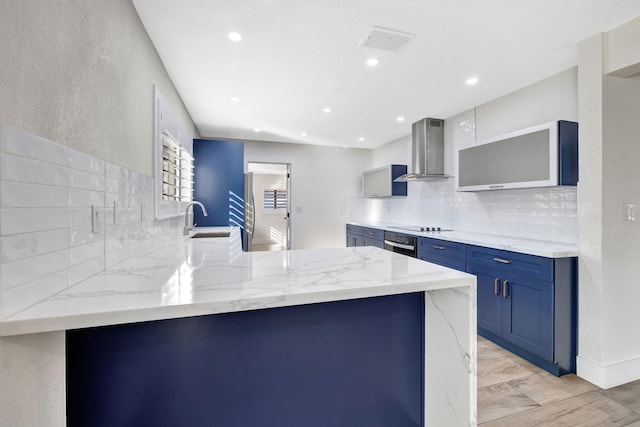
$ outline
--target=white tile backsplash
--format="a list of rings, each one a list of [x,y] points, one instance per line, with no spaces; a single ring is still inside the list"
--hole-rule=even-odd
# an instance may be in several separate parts
[[[161,245],[168,237],[180,235],[181,230],[181,218],[157,221],[153,217],[153,177],[108,163],[89,155],[5,125],[0,125],[0,318],[19,311],[40,300],[63,290],[141,252]],[[100,209],[104,224],[95,232],[91,231],[91,205]],[[114,225],[114,201],[116,212]]]
[[[15,208],[48,207],[58,208],[67,206],[67,196],[69,193],[69,189],[65,187],[57,187],[44,185],[28,184],[20,182],[4,181],[0,181],[0,208]]]
[[[68,187],[69,175],[69,171],[68,167],[53,164],[38,160],[20,157],[5,153],[0,153],[0,179],[4,181],[15,181],[20,182],[64,187]]]
[[[69,232],[68,228],[29,233],[24,233],[13,235],[0,237],[0,263],[6,263],[47,253],[62,250],[68,248]]]
[[[44,138],[23,132],[10,126],[2,125],[2,131],[0,139],[0,151],[12,154],[34,160],[40,160],[49,163],[57,164],[66,168],[69,164],[69,148],[65,146],[55,143]]]
[[[92,173],[78,170],[70,169],[69,172],[69,187],[72,188],[99,191],[103,192],[105,188],[105,179],[104,175],[99,175]]]
[[[69,166],[70,168],[88,172],[98,175],[103,176],[105,175],[105,161],[96,158],[87,154],[70,149],[69,152]]]
[[[0,271],[0,290],[12,288],[29,282],[67,269],[68,261],[68,249],[62,250],[40,255],[2,264],[2,268]]]
[[[69,209],[65,208],[29,208],[23,209],[19,208],[11,209],[6,209],[2,208],[0,211],[0,235],[2,236],[39,231],[68,228]]]

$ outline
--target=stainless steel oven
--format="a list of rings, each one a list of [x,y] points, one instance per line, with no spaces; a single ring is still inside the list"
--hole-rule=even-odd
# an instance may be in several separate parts
[[[412,257],[417,258],[417,237],[404,234],[385,231],[384,234],[384,249],[388,250]]]

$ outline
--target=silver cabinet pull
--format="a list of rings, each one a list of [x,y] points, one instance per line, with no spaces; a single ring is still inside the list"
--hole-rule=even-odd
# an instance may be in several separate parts
[[[497,279],[494,279],[494,294],[498,296],[500,295],[500,294],[499,287],[498,289],[500,283],[500,279],[499,278],[495,278]]]
[[[502,263],[505,264],[510,264],[513,262],[510,260],[504,259],[496,257],[495,257],[492,259],[496,262]]]
[[[443,250],[446,248],[443,246],[435,245],[431,246],[435,249],[439,250]]]
[[[508,298],[508,290],[509,282],[506,280],[504,280],[502,290],[502,294],[503,298]]]

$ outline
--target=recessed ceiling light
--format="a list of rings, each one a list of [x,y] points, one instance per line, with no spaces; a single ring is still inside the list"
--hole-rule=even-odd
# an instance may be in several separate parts
[[[379,60],[376,58],[370,58],[366,60],[366,65],[370,67],[373,67],[379,64]]]
[[[331,113],[332,111],[332,109],[327,107],[326,109],[325,107],[322,111],[325,113]]]
[[[405,120],[406,119],[402,116],[400,116],[396,118],[396,121],[399,122],[404,122]]]
[[[305,132],[303,132],[299,135],[303,136],[307,136],[307,133]]]
[[[361,142],[365,141],[365,138],[364,137],[360,137],[359,140]]]
[[[478,83],[479,79],[476,77],[471,77],[467,79],[465,83],[469,86],[472,86]]]
[[[230,40],[236,42],[237,42],[241,41],[243,37],[242,36],[240,33],[236,32],[229,32],[227,35]]]
[[[255,133],[259,133],[262,131],[258,128],[254,128],[253,130]]]
[[[236,103],[240,101],[240,99],[239,98],[234,96],[235,97],[231,97],[230,100],[231,102],[235,102]]]

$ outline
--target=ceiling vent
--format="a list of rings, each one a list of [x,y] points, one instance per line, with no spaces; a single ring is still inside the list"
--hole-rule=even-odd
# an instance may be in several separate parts
[[[408,33],[376,26],[373,26],[361,42],[359,46],[362,47],[367,47],[389,51],[398,53],[401,50],[412,40],[417,36],[414,34]]]

